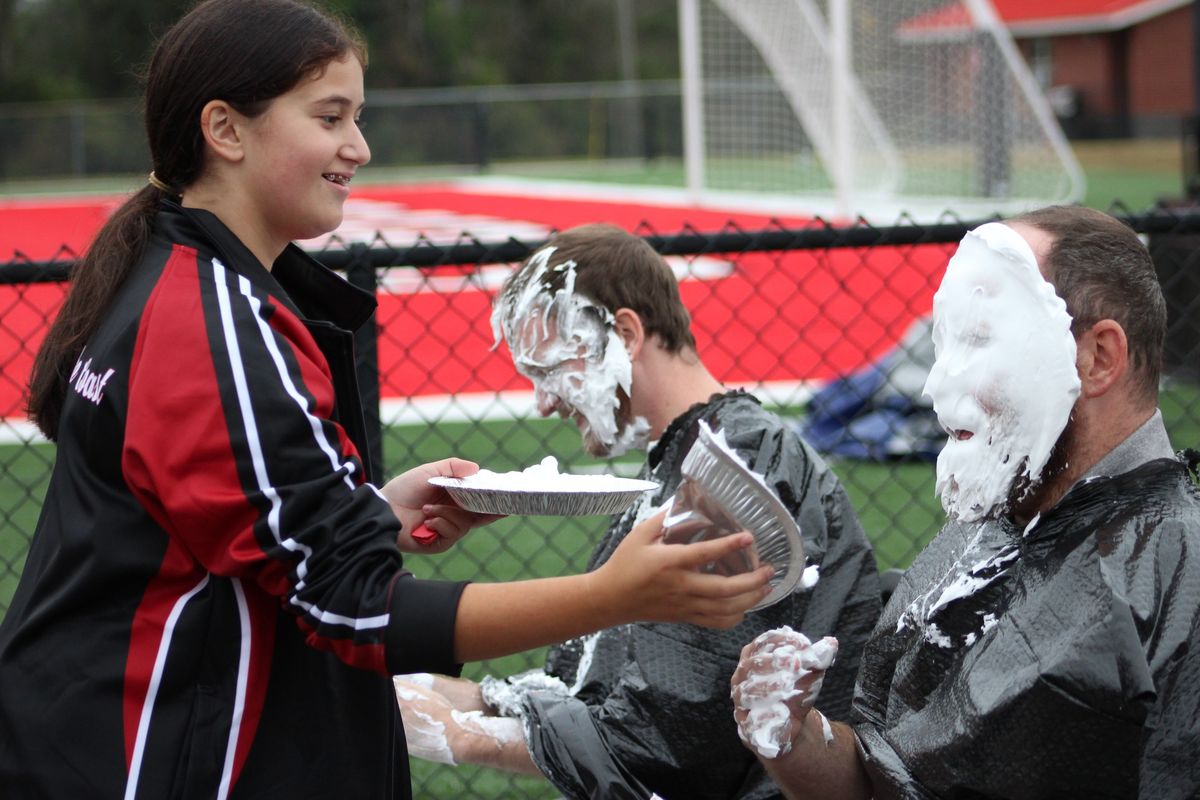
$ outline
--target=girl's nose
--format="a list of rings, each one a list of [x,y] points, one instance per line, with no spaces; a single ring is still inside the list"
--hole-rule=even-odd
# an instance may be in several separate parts
[[[357,124],[350,125],[351,134],[350,138],[343,146],[340,152],[342,157],[360,166],[368,164],[371,158],[370,148],[363,133]]]

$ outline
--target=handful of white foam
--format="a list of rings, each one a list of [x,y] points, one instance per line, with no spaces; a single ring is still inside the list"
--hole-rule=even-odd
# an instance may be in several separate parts
[[[736,708],[748,712],[738,728],[739,736],[755,752],[764,758],[773,759],[788,752],[797,731],[793,725],[793,707],[810,708],[818,696],[823,680],[823,674],[834,662],[837,651],[837,639],[826,637],[814,643],[803,634],[784,626],[761,634],[754,640],[747,673],[741,682],[734,687],[733,696]],[[797,684],[811,672],[821,672],[814,680],[802,687]],[[827,743],[832,737],[827,721],[822,717]]]

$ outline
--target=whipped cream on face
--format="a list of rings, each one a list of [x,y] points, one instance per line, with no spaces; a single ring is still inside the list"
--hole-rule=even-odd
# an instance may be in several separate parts
[[[578,491],[628,491],[631,487],[631,479],[605,474],[575,474],[559,472],[557,459],[553,456],[547,456],[539,463],[519,471],[499,472],[483,469],[474,474],[457,479],[464,488],[533,492]]]
[[[950,263],[933,303],[933,337],[936,359],[924,389],[949,437],[937,461],[937,491],[949,516],[969,522],[1005,510],[1013,482],[1027,474],[1031,485],[1039,479],[1081,389],[1076,367],[1076,347],[1065,303],[1041,274],[1031,246],[1017,231],[1002,223],[987,223],[966,234]]]
[[[491,318],[495,342],[507,340],[517,369],[534,384],[535,392],[558,399],[568,410],[581,416],[585,427],[584,433],[602,443],[609,456],[617,456],[635,448],[644,448],[651,430],[646,418],[636,417],[623,426],[619,422],[620,400],[618,388],[631,397],[632,361],[614,326],[613,314],[575,291],[577,262],[569,260],[550,266],[556,247],[548,246],[531,256],[526,268],[530,272],[519,291],[498,298]],[[562,287],[551,294],[542,278],[549,272],[564,273]]]

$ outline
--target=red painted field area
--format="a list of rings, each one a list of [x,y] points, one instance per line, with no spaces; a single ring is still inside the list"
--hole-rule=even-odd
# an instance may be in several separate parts
[[[681,286],[705,360],[719,377],[733,386],[764,381],[795,382],[821,380],[850,372],[886,352],[919,314],[927,312],[948,253],[943,248],[927,246],[784,253],[712,254],[692,263]],[[552,230],[603,220],[640,233],[716,232],[733,225],[745,231],[776,225],[803,227],[811,220],[656,203],[464,190],[448,185],[359,188],[348,205],[346,221],[337,234],[344,240],[372,241],[378,232],[391,245],[405,248],[422,237],[440,244],[468,238],[494,243],[511,237],[528,242],[543,240]],[[488,318],[492,292],[508,268],[459,268],[419,274],[407,269],[390,270],[380,294],[380,360],[384,397],[439,395],[528,389],[503,354],[489,351],[492,339]],[[49,259],[80,252],[121,198],[106,197],[66,201],[0,200],[0,262]],[[34,351],[61,298],[60,286],[0,287],[0,416],[19,416],[22,391]]]

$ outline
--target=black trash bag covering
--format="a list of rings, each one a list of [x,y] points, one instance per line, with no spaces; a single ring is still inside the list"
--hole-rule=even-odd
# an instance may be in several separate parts
[[[644,500],[643,511],[659,507],[675,492],[683,459],[697,436],[699,419],[724,432],[729,444],[777,493],[799,522],[809,563],[821,564],[820,582],[810,590],[799,589],[774,605],[751,614],[736,628],[722,632],[688,625],[637,624],[604,631],[586,641],[576,640],[550,651],[546,671],[577,689],[573,696],[534,691],[524,697],[526,732],[534,762],[566,797],[647,798],[653,791],[667,800],[780,796],[754,755],[742,744],[736,732],[729,683],[743,646],[762,632],[786,624],[813,637],[836,635],[841,645],[838,659],[825,680],[818,707],[833,718],[846,718],[862,647],[879,614],[879,586],[873,554],[842,488],[824,462],[779,419],[741,391],[695,406],[671,425],[650,454],[643,475],[664,485]],[[633,526],[639,510],[636,506],[616,520],[594,553],[589,568],[602,564]]]
[[[1120,476],[1084,481],[1024,532],[1009,522],[949,523],[906,572],[866,649],[854,703],[855,732],[878,798],[1179,798],[1200,796],[1200,495],[1183,463],[1163,458]]]

